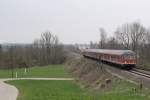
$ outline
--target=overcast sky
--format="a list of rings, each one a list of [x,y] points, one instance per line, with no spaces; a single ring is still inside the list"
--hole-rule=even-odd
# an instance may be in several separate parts
[[[149,14],[150,6],[150,0],[0,0],[0,41],[6,42],[19,43],[31,43],[34,39],[39,38],[41,33],[46,31],[50,31],[58,36],[61,42],[69,44],[70,43],[89,43],[89,41],[97,41],[99,38],[99,27],[104,27],[110,37],[118,26],[124,23],[129,22],[137,21],[141,22],[144,26],[149,27],[150,25],[150,12]]]

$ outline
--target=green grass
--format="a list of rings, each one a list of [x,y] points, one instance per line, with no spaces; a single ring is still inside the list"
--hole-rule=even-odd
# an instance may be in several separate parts
[[[7,78],[11,77],[12,74],[10,70],[0,70],[0,78]]]
[[[113,87],[112,90],[106,91],[90,91],[87,89],[80,88],[74,81],[50,81],[30,80],[17,80],[13,81],[8,81],[8,83],[14,85],[18,88],[20,92],[19,96],[17,100],[149,100],[147,97],[139,95],[142,93],[139,91],[135,92],[131,89],[133,88],[137,88],[137,86],[127,82],[121,81],[120,80],[117,84],[118,86]]]
[[[23,69],[14,69],[14,75],[13,73],[14,78],[16,75],[15,75],[17,71],[18,78],[19,77],[41,77],[39,78],[46,77],[44,78],[53,77],[69,77],[71,76],[67,73],[66,72],[65,67],[64,69],[64,65],[51,65],[47,66],[39,67],[34,67],[28,68],[26,73],[25,74],[25,69],[21,68]],[[12,73],[11,70],[0,70],[0,78],[8,78],[12,77]]]

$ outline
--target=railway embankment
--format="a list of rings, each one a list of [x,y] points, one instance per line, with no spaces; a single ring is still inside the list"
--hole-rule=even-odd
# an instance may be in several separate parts
[[[78,79],[76,80],[79,80],[80,85],[88,88],[97,89],[95,90],[100,89],[105,89],[103,90],[108,89],[106,90],[111,89],[111,88],[116,81],[119,82],[120,78],[119,80],[116,76],[110,74],[110,73],[106,71],[104,67],[103,67],[101,63],[99,63],[96,61],[89,59],[83,57],[79,55],[74,55],[73,57],[69,57],[66,63],[66,65],[70,72],[74,74],[73,75]]]
[[[125,80],[135,84],[140,87],[145,87],[150,88],[150,78],[147,78],[136,74],[126,70],[121,69],[104,64],[103,64],[98,61],[93,60],[85,58],[79,55],[75,55],[73,56],[68,58],[66,64],[68,68],[73,74],[73,75],[79,79],[81,84],[86,87],[91,87],[95,89],[100,89],[102,88],[107,89],[111,88],[111,86],[115,84],[117,85],[116,82],[118,82],[120,80]]]

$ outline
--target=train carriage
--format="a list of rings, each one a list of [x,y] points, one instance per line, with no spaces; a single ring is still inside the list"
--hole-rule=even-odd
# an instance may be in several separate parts
[[[136,64],[136,60],[135,53],[133,51],[129,50],[118,50],[102,49],[86,49],[82,50],[83,57],[84,56],[89,57],[95,59],[107,62],[116,64],[120,65],[125,68],[131,68],[135,66]]]

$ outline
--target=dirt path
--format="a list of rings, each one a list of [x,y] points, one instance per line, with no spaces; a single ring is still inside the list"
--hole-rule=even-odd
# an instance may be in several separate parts
[[[5,79],[0,79],[0,100],[16,100],[18,93],[18,92],[17,88],[11,85],[5,83],[4,81],[13,80],[22,80],[26,79],[31,80],[75,80],[72,78],[18,78],[10,79],[12,78],[7,78]]]

